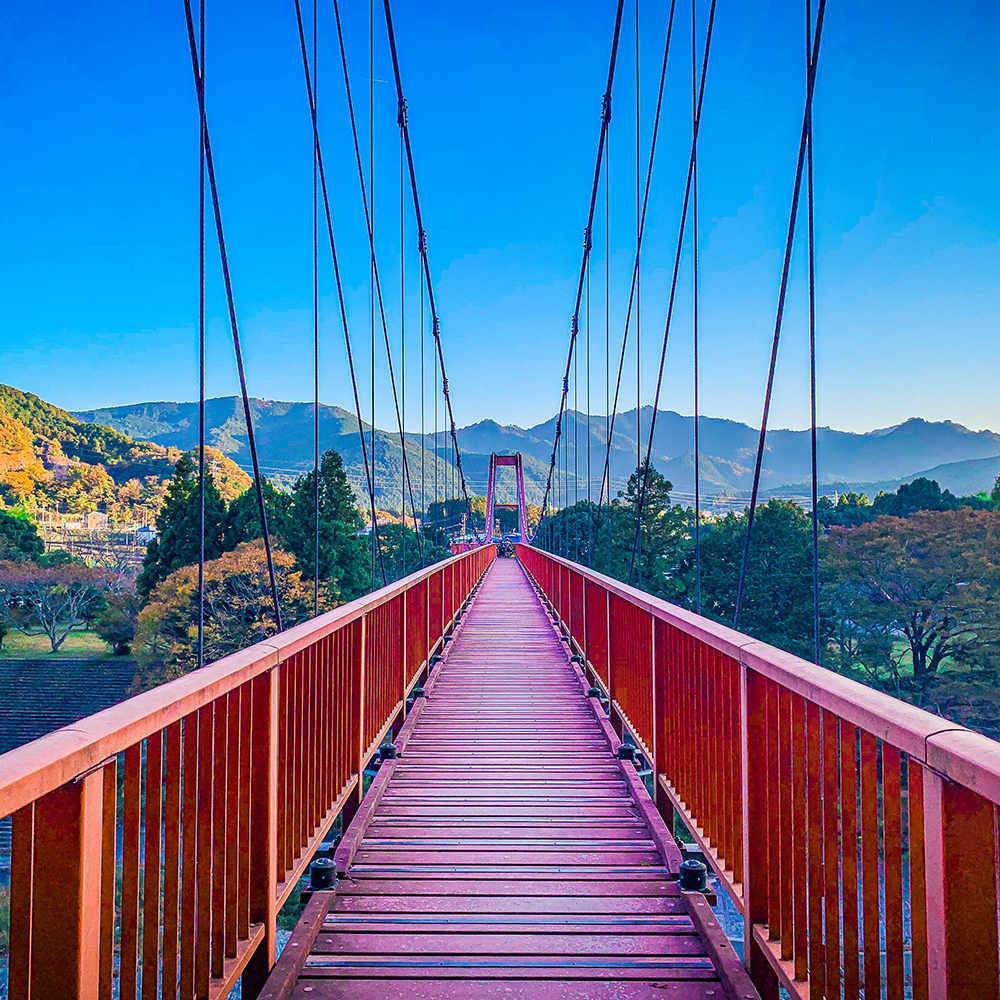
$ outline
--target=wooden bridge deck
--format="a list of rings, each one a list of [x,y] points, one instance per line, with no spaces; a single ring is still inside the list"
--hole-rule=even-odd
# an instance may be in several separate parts
[[[400,759],[387,763],[340,846],[354,857],[334,892],[314,896],[263,997],[435,1000],[473,998],[631,1000],[635,998],[755,998],[756,993],[700,894],[683,895],[672,878],[681,857],[631,765],[612,756],[618,740],[586,695],[585,683],[518,562],[496,560],[427,686],[428,696],[399,734]]]

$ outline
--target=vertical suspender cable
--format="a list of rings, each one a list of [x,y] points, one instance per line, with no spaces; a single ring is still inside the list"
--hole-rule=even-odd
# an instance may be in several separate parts
[[[671,42],[676,0],[671,0],[671,4],[664,48],[656,109],[654,120],[639,229],[636,245],[624,330],[613,404],[609,401],[609,411],[605,461],[598,504],[603,504],[605,485],[609,504],[611,500],[610,457],[629,333],[633,311],[636,306],[639,276],[640,253],[645,227],[645,221],[658,136],[667,64]]]
[[[746,578],[763,456],[766,440],[767,424],[784,310],[802,180],[820,44],[826,0],[819,0],[815,34],[808,71],[807,90],[797,161],[796,172],[785,250],[766,389],[759,436],[750,506],[748,511],[745,541],[738,584],[733,623],[733,629],[738,629]]]
[[[666,353],[671,325],[692,189],[698,138],[700,127],[717,0],[712,0],[709,15],[701,71],[696,110],[684,197],[676,247],[672,278],[659,362],[656,386],[647,443],[645,461],[643,465],[629,578],[631,580],[639,547],[643,505],[648,486],[650,457],[660,398]]]
[[[635,209],[636,255],[637,259],[636,278],[635,344],[636,350],[636,451],[637,469],[640,463],[641,439],[641,349],[640,332],[641,310],[641,269],[639,262],[641,251],[641,205],[640,201],[641,181],[640,120],[640,33],[639,0],[635,0],[635,83],[636,87],[635,104]],[[639,584],[641,587],[641,560],[639,561]]]
[[[401,576],[406,574],[405,546],[406,540],[406,483],[405,466],[406,458],[405,425],[406,356],[405,351],[405,223],[404,200],[405,189],[404,162],[404,148],[400,134],[400,185],[399,189],[400,279],[400,400],[401,409],[400,430],[402,456],[401,454],[400,484],[402,527],[401,536]]]
[[[198,634],[197,667],[204,666],[206,526],[206,464],[205,460],[206,424],[205,362],[206,324],[205,273],[206,268],[205,163],[205,136],[203,123],[199,117],[199,365],[199,444],[198,449],[200,529],[198,582]],[[205,72],[205,0],[199,0],[199,69],[203,88]]]
[[[374,132],[374,0],[370,0],[369,21],[369,178],[370,204],[370,225],[374,242],[375,220]],[[370,432],[373,475],[373,485],[377,487],[377,466],[375,420],[376,374],[375,347],[375,256],[373,251],[370,267],[370,336],[371,358],[371,423]],[[373,549],[372,554],[372,575],[374,579],[375,553]],[[370,537],[375,538],[374,524],[377,519],[377,510],[373,520],[373,533]]]
[[[810,105],[808,112],[807,137],[807,210],[809,309],[811,465],[812,515],[812,551],[814,642],[814,661],[819,665],[821,652],[820,617],[818,499],[817,426],[816,403],[816,333],[815,278],[814,202],[813,145],[812,110]],[[812,58],[812,16],[810,0],[806,0],[806,52],[807,74]]]
[[[191,0],[184,0],[190,51],[197,92],[202,131],[202,142],[211,195],[231,329],[243,402],[244,411],[266,556],[274,615],[278,632],[283,630],[274,565],[263,494],[263,483],[260,471],[249,398],[247,388],[227,252],[225,242],[219,198],[205,107],[204,84],[193,20]]]
[[[698,104],[697,97],[697,37],[696,0],[691,1],[692,97],[692,139],[693,151],[692,186],[692,206],[693,310],[693,408],[694,490],[695,598],[696,613],[701,614],[701,556],[700,453],[699,424],[700,408],[699,350],[699,250],[698,177],[698,152],[694,134],[697,127]]]
[[[378,553],[378,559],[383,585],[388,583],[378,531],[375,497],[375,485],[364,432],[361,406],[339,262],[334,235],[327,183],[316,114],[316,110],[301,10],[300,0],[294,0],[302,60],[312,124],[315,156],[318,169],[320,191],[322,196],[327,233],[337,290],[338,304],[345,344],[365,473],[369,496],[372,521],[372,551]]]
[[[314,569],[313,591],[314,617],[319,615],[320,512],[319,439],[319,226],[318,203],[318,166],[314,148],[313,153],[313,203],[312,207],[313,241],[313,297],[314,403]],[[312,40],[313,72],[313,101],[318,105],[317,77],[318,69],[317,49],[318,35],[318,1],[313,0],[313,36]]]
[[[361,191],[370,251],[374,293],[377,303],[387,362],[387,367],[394,404],[401,454],[403,489],[402,512],[405,520],[405,499],[408,488],[412,516],[416,518],[416,507],[405,444],[404,420],[398,395],[385,307],[376,252],[372,213],[370,209],[368,188],[366,184],[349,71],[338,0],[334,0],[334,10],[342,65],[345,90],[348,106],[357,171]],[[422,563],[422,542],[418,534],[417,541],[418,554]],[[373,408],[372,432],[374,435],[374,412]],[[405,381],[405,353],[403,360]]]
[[[583,258],[578,278],[575,305],[572,319],[569,349],[563,377],[560,404],[556,425],[548,479],[542,505],[542,518],[546,513],[553,472],[556,464],[564,414],[569,388],[569,374],[577,338],[587,260],[591,250],[593,222],[599,187],[601,167],[611,118],[611,99],[620,35],[624,0],[619,0],[617,10],[606,86],[602,103],[601,126],[589,207]]]
[[[458,445],[457,432],[451,402],[442,346],[440,338],[440,318],[437,312],[427,250],[426,233],[423,225],[406,111],[406,102],[403,92],[389,0],[383,0],[383,4],[397,95],[399,125],[403,138],[418,236],[418,241],[438,362],[441,371],[442,389],[454,453],[456,472],[465,502],[470,528],[474,522]]]

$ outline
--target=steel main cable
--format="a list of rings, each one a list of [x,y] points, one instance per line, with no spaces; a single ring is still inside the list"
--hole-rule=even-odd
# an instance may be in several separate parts
[[[609,408],[606,454],[598,502],[599,508],[603,503],[605,486],[608,486],[608,502],[611,502],[610,473],[610,456],[614,432],[632,314],[636,301],[639,282],[640,255],[645,229],[645,222],[658,136],[668,59],[671,42],[676,0],[672,0],[670,9],[660,76],[657,105],[654,120],[641,214],[637,231],[636,247],[620,357],[613,406]],[[639,446],[639,439],[637,434],[637,449]]]
[[[394,366],[392,359],[388,327],[375,246],[373,206],[370,202],[368,186],[365,181],[351,85],[339,7],[339,0],[334,0],[333,6],[334,10],[347,100],[358,175],[362,194],[371,259],[371,268],[386,352],[387,364],[393,396],[402,456],[401,461],[404,487],[409,493],[411,514],[416,522],[416,508],[405,443],[404,424],[397,392]],[[422,541],[417,531],[418,552],[421,564],[423,560]],[[405,495],[402,499],[405,528]],[[401,263],[403,258],[402,241],[401,243]]]
[[[784,310],[802,181],[807,143],[811,121],[811,113],[826,0],[819,0],[816,27],[807,77],[807,91],[798,152],[796,172],[784,257],[761,424],[759,435],[750,505],[748,510],[746,533],[734,611],[733,628],[737,630],[742,606],[763,456],[766,440],[767,424]]]
[[[371,509],[373,546],[378,553],[379,565],[384,586],[388,584],[378,527],[373,478],[364,431],[360,400],[355,369],[341,275],[333,228],[323,156],[318,127],[317,116],[301,12],[300,0],[294,0],[297,23],[313,132],[314,154],[318,172],[337,291],[339,308],[344,336],[357,420]]]
[[[250,403],[248,394],[233,291],[224,234],[215,170],[205,108],[204,81],[201,70],[199,51],[192,12],[191,0],[184,0],[184,4],[192,66],[197,93],[202,134],[202,144],[211,195],[229,316],[242,398],[262,530],[275,620],[278,632],[283,629],[272,550],[263,494],[263,484],[260,471]]]
[[[389,0],[383,0],[383,4],[397,95],[397,121],[403,137],[415,217],[418,233],[418,245],[427,292],[432,329],[442,380],[442,389],[449,421],[455,461],[468,514],[470,527],[475,531],[474,520],[459,449],[440,334],[440,320],[436,306],[427,250],[426,232],[423,226],[407,116],[407,106],[403,91],[396,43]]]
[[[601,169],[611,116],[611,100],[621,28],[624,0],[618,0],[606,87],[602,100],[601,125],[584,242],[583,256],[579,273],[574,310],[572,318],[569,348],[562,384],[562,390],[546,487],[543,498],[541,520],[546,516],[553,475],[557,461],[559,441],[562,433],[562,425],[569,389],[569,377],[579,326],[579,322],[587,264],[591,253],[593,225],[600,180]]]

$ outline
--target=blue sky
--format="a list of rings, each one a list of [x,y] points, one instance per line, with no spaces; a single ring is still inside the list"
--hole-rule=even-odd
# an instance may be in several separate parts
[[[2,380],[72,409],[196,396],[197,122],[181,2],[43,1],[5,7],[0,35],[0,110],[6,154],[0,159]],[[958,5],[830,0],[815,100],[820,423],[861,431],[916,415],[1000,430],[1000,194],[997,190],[1000,8],[986,0]],[[457,419],[530,424],[550,416],[558,405],[614,9],[613,0],[465,4],[452,0],[396,0],[394,10],[433,272]],[[706,95],[701,150],[703,412],[756,423],[759,418],[804,93],[803,16],[799,3],[720,1]],[[250,389],[257,396],[301,400],[311,396],[311,138],[291,0],[209,0],[208,102]],[[683,2],[678,11],[643,263],[641,390],[644,403],[652,397],[690,130],[690,13]],[[366,241],[329,1],[320,2],[320,116],[365,408],[371,393]],[[374,92],[377,238],[399,364],[399,145],[384,28],[376,7],[375,73],[368,72],[369,5],[343,0],[353,81],[367,147],[370,88]],[[634,244],[635,10],[628,2],[611,137],[611,342],[619,344]],[[807,420],[804,254],[797,248],[771,426],[804,426]],[[661,406],[691,410],[690,263],[686,254]],[[647,153],[668,4],[640,0],[641,155]],[[349,386],[328,258],[323,256],[321,397],[349,406]],[[414,229],[406,205],[406,424],[420,427],[420,338]],[[230,394],[237,386],[215,257],[210,263],[209,393]],[[591,323],[591,408],[604,411],[604,234],[598,213]],[[378,354],[376,420],[391,426],[384,354]],[[630,351],[623,405],[635,403],[635,357]],[[579,406],[586,407],[585,367],[580,368]],[[425,427],[431,419],[429,349]]]

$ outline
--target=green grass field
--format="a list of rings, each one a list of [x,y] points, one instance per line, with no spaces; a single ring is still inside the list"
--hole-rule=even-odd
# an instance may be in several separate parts
[[[43,635],[26,635],[17,631],[10,631],[4,639],[1,655],[21,659],[55,659],[63,657],[104,659],[112,657],[111,651],[105,642],[95,633],[82,629],[73,631],[62,644],[57,653],[52,653],[50,641]]]

